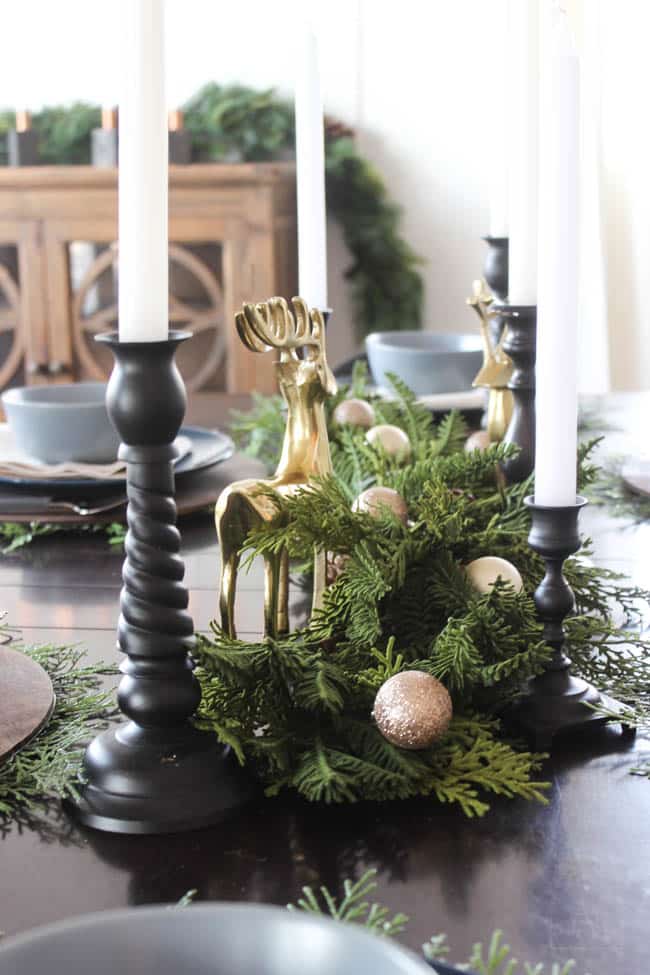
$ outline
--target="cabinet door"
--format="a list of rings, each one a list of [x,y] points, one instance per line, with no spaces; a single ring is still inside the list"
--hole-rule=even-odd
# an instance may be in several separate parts
[[[255,299],[254,284],[260,285],[262,294],[272,293],[272,262],[257,239],[246,241],[247,229],[238,219],[170,217],[169,277],[170,289],[170,322],[176,327],[191,330],[195,338],[179,349],[178,362],[189,391],[217,389],[241,392],[256,388],[264,391],[274,388],[272,356],[252,356],[240,343],[234,327],[234,313],[244,300]],[[109,351],[94,342],[94,334],[117,327],[118,264],[115,220],[103,218],[48,221],[45,228],[50,358],[61,375],[74,380],[107,378],[112,362]]]

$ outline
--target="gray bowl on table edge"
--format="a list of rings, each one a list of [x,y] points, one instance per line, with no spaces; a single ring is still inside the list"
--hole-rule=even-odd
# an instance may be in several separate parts
[[[115,975],[134,975],[152,971],[159,975],[179,975],[182,971],[196,975],[368,975],[424,975],[431,970],[414,955],[384,938],[370,934],[356,926],[265,905],[224,903],[194,905],[187,908],[143,907],[97,913],[53,924],[0,943],[0,975],[70,975]]]
[[[379,388],[391,388],[386,375],[389,371],[395,374],[410,387],[417,396],[470,390],[473,381],[483,362],[483,347],[479,334],[437,333],[411,330],[370,333],[364,341],[371,374],[375,383]]]
[[[72,461],[95,463],[109,463],[116,460],[120,440],[109,419],[105,404],[106,385],[98,382],[86,383],[19,387],[5,391],[1,398],[6,417],[16,443],[23,452],[34,458],[50,464]]]

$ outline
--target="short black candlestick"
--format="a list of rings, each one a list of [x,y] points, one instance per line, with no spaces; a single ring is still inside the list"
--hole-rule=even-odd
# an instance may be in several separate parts
[[[503,308],[502,317],[507,326],[507,331],[502,347],[512,360],[514,369],[508,388],[513,392],[513,414],[504,438],[504,443],[512,443],[519,447],[518,455],[503,463],[502,468],[508,484],[519,483],[529,476],[534,468],[535,438],[535,368],[536,346],[536,306],[518,306],[508,305]]]
[[[527,497],[524,502],[531,512],[532,524],[528,540],[531,548],[544,558],[547,573],[533,595],[539,619],[543,624],[543,636],[553,651],[544,673],[528,681],[528,690],[515,704],[507,717],[528,735],[536,749],[548,749],[557,734],[600,727],[610,719],[591,709],[600,704],[611,713],[623,710],[621,705],[583,680],[571,675],[571,661],[565,651],[565,617],[575,610],[574,595],[563,573],[563,565],[566,559],[581,548],[578,530],[578,515],[587,502],[578,496],[574,505],[555,507],[537,505],[532,497]],[[631,732],[629,725],[622,721],[624,731]]]
[[[508,271],[509,237],[500,237],[486,236],[482,238],[488,246],[484,264],[483,275],[495,299],[491,307],[492,314],[489,325],[493,346],[497,345],[500,340],[504,325],[504,318],[499,314],[494,314],[507,302],[508,290]]]
[[[82,823],[103,830],[122,833],[158,833],[192,829],[212,824],[251,796],[250,786],[230,753],[221,746],[213,735],[199,731],[190,723],[202,697],[190,656],[194,645],[193,622],[189,614],[174,497],[174,442],[186,409],[185,387],[173,358],[179,343],[190,337],[188,333],[170,332],[167,342],[119,342],[116,333],[96,337],[113,351],[116,362],[107,390],[107,408],[122,441],[118,457],[127,461],[128,526],[118,629],[118,646],[125,654],[117,704],[129,721],[101,734],[88,747],[84,761],[85,784],[79,802],[67,804]]]

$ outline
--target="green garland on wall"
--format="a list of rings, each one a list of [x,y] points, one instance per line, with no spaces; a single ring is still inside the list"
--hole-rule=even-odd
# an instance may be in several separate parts
[[[359,336],[378,330],[420,328],[422,323],[423,283],[418,268],[420,260],[400,234],[401,211],[390,199],[379,172],[357,152],[350,132],[340,125],[326,124],[326,170],[328,209],[340,225],[353,261],[345,273],[351,288],[356,329]],[[291,158],[294,145],[293,106],[271,90],[259,91],[243,86],[208,83],[184,105],[185,124],[192,137],[193,159],[198,162],[240,161],[255,162]],[[33,116],[33,125],[40,137],[40,155],[44,164],[81,164],[90,162],[90,132],[100,125],[100,107],[79,102],[66,107],[48,107]],[[0,162],[7,160],[6,134],[14,123],[14,112],[0,112]]]

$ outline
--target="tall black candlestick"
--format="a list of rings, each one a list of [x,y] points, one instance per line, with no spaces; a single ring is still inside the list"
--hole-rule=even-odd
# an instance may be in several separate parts
[[[193,623],[189,614],[174,497],[173,443],[182,422],[186,406],[185,388],[173,358],[177,347],[190,334],[172,331],[167,342],[119,342],[116,334],[97,336],[112,349],[116,362],[107,391],[108,412],[123,442],[118,455],[127,462],[128,528],[117,645],[125,654],[117,704],[129,721],[99,735],[87,749],[84,761],[85,784],[79,802],[67,804],[82,823],[102,830],[124,833],[158,833],[192,829],[211,824],[250,797],[251,789],[231,754],[210,734],[197,730],[190,721],[202,697],[190,656],[194,644]]]

